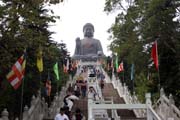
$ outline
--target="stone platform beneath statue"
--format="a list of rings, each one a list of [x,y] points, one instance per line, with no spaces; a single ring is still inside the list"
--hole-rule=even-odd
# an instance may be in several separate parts
[[[71,58],[74,60],[81,60],[83,62],[95,62],[99,59],[104,57],[101,56],[95,55],[75,55]]]

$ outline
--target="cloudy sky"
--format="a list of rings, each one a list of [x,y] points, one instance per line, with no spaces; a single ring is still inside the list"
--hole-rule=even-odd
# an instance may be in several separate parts
[[[75,54],[74,53],[75,47],[75,39],[78,37],[83,38],[83,33],[82,29],[84,24],[88,22],[92,23],[94,25],[95,29],[94,38],[99,39],[101,42],[103,49],[103,50],[106,55],[110,55],[111,53],[112,52],[108,51],[107,46],[109,45],[110,41],[107,40],[109,35],[107,32],[108,28],[110,28],[110,27],[114,21],[115,12],[114,14],[107,15],[103,10],[104,8],[104,4],[105,0],[64,0],[65,2],[58,5],[52,6],[50,7],[54,9],[55,14],[60,16],[60,20],[57,20],[57,21],[50,29],[56,33],[52,36],[54,40],[60,43],[62,39],[63,41],[63,42],[67,44],[67,48],[71,55]]]

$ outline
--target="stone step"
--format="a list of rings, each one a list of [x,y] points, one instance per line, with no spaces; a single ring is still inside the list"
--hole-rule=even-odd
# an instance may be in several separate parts
[[[108,98],[113,97],[113,102],[118,104],[122,104],[125,103],[124,99],[121,97],[119,95],[116,89],[114,89],[112,84],[110,83],[105,83],[104,88],[102,91],[102,95],[104,96],[105,100],[110,99]],[[118,110],[117,111],[118,116],[122,117],[120,118],[127,118],[125,117],[130,118],[136,119],[136,117],[133,111],[132,110],[120,109]],[[108,115],[111,116],[111,113],[108,109]]]
[[[121,120],[147,120],[147,118],[121,118]]]
[[[80,109],[82,113],[85,117],[86,119],[88,116],[88,112],[87,114],[88,110],[87,103],[88,105],[87,100],[87,98],[80,98],[80,99],[74,102],[74,107],[73,105],[72,113],[75,113],[75,111],[78,107]]]

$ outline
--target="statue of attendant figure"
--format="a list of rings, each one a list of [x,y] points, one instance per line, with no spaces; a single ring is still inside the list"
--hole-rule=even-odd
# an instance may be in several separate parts
[[[93,38],[94,34],[94,26],[90,23],[86,23],[83,28],[84,37],[81,41],[79,37],[77,38],[76,39],[76,45],[75,52],[73,57],[82,56],[86,56],[90,57],[95,56],[104,56],[103,50],[101,44],[99,40]]]

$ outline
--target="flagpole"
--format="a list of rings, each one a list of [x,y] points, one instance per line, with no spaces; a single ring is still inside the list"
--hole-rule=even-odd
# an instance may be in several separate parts
[[[58,81],[56,78],[57,84],[57,92],[59,96],[59,88],[58,85],[59,87]]]
[[[24,80],[25,76],[23,76],[22,80],[22,84],[21,95],[21,99],[20,112],[20,120],[24,119],[23,118],[23,113],[22,115],[23,109],[23,103],[24,89]],[[26,49],[25,47],[24,54],[24,60],[26,60]],[[22,66],[24,64],[25,66],[26,61],[25,63],[23,62]]]
[[[22,111],[23,113],[23,99],[24,87],[24,78],[22,78],[22,84],[21,95],[21,99],[20,112],[20,120],[24,119],[23,118]]]
[[[134,88],[134,75],[135,73],[134,68],[134,64],[132,62],[131,69],[131,75],[132,85],[132,89],[133,95],[135,91]]]
[[[40,95],[40,102],[41,100],[41,86],[42,76],[40,71],[40,82],[39,84],[40,86],[39,85],[40,89],[39,87],[40,91],[39,93],[40,93],[39,97]],[[41,112],[41,104],[40,106],[39,110],[40,108],[40,114]]]
[[[48,96],[48,106],[50,106],[50,96],[48,95],[48,92],[47,92],[47,96]],[[49,68],[48,68],[48,79],[50,81]],[[50,87],[48,86],[48,87]],[[49,89],[47,88],[47,89]],[[48,90],[49,91],[49,90]]]
[[[125,83],[124,76],[124,70],[123,73],[123,83]]]
[[[133,83],[132,89],[134,94],[134,79],[132,79],[132,85]]]
[[[157,42],[158,38],[157,37],[156,44],[156,50],[158,62],[158,70],[157,68],[158,74],[158,86],[159,96],[160,94],[160,88],[161,90],[160,80],[159,67],[159,57],[158,53]]]

